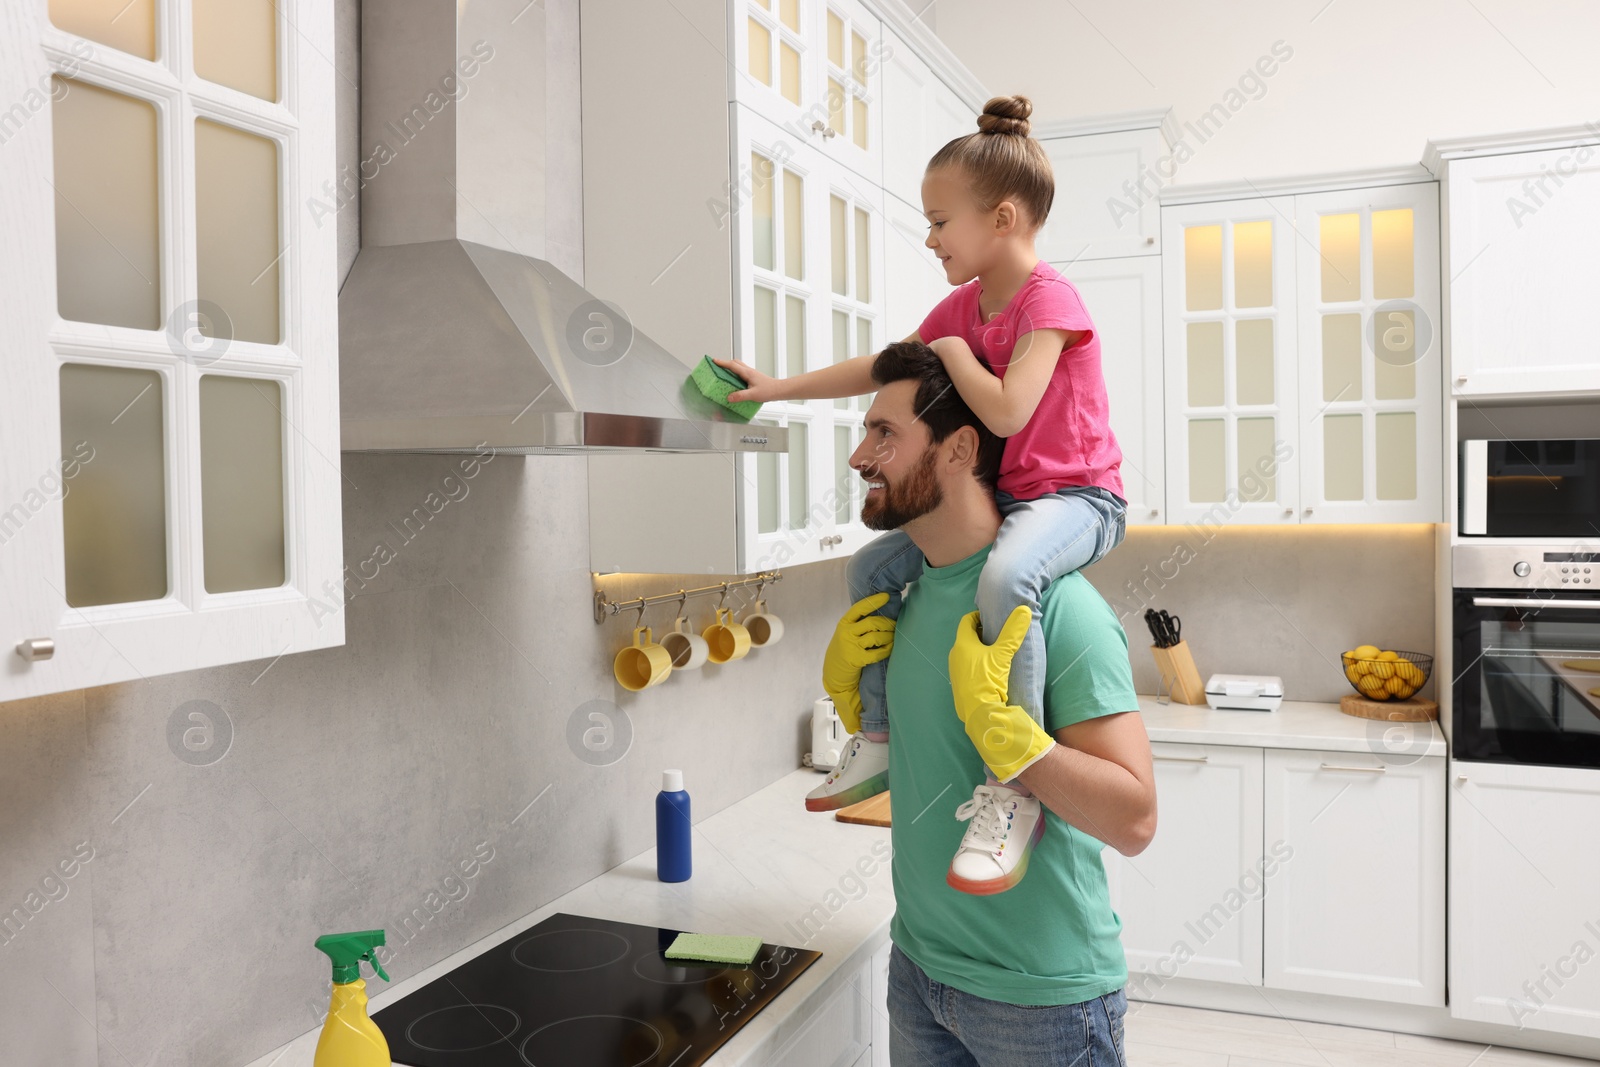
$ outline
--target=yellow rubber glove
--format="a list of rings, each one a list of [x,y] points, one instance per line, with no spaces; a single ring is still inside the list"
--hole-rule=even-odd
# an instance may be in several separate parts
[[[1010,615],[993,645],[985,645],[979,633],[979,612],[972,612],[962,618],[949,657],[950,678],[957,712],[974,746],[997,781],[1008,782],[1045,755],[1057,742],[1019,706],[1008,703],[1007,694],[1011,662],[1026,636],[1033,617],[1028,606],[1018,606]]]
[[[895,620],[872,614],[889,601],[889,593],[876,593],[853,604],[841,618],[826,650],[823,662],[822,677],[825,690],[832,700],[846,730],[853,734],[859,731],[862,709],[858,689],[861,672],[867,666],[887,659],[892,648]]]

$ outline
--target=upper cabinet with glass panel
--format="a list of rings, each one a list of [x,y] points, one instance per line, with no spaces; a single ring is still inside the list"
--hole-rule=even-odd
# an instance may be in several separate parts
[[[337,390],[336,232],[290,206],[332,172],[334,71],[321,55],[294,55],[299,40],[333,40],[332,0],[53,0],[22,6],[0,41],[0,70],[52,91],[0,155],[0,229],[8,238],[0,305],[9,332],[8,389],[0,398],[0,499],[30,501],[0,535],[0,655],[15,647],[25,664],[0,673],[0,700],[339,644],[343,640]]]

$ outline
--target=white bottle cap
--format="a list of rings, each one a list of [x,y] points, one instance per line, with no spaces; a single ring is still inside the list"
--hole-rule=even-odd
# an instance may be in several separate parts
[[[670,769],[663,772],[663,779],[662,792],[675,792],[684,790],[682,770]]]

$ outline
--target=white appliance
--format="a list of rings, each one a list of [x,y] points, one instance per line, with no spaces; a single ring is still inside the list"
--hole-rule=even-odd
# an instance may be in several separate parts
[[[825,696],[815,701],[813,708],[812,725],[812,767],[822,771],[831,771],[837,766],[845,743],[849,737],[830,698]]]
[[[1277,710],[1284,699],[1280,676],[1263,676],[1214,674],[1207,681],[1205,687],[1207,703],[1213,709],[1243,710],[1271,712]]]

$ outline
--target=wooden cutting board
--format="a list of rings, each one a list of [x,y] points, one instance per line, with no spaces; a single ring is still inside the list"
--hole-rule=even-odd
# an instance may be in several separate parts
[[[887,827],[891,826],[890,792],[886,791],[861,802],[839,809],[836,813],[836,819],[842,822]]]
[[[1401,700],[1377,701],[1365,698],[1349,692],[1341,697],[1339,707],[1343,713],[1357,717],[1376,720],[1421,722],[1439,718],[1437,702],[1416,697]]]

